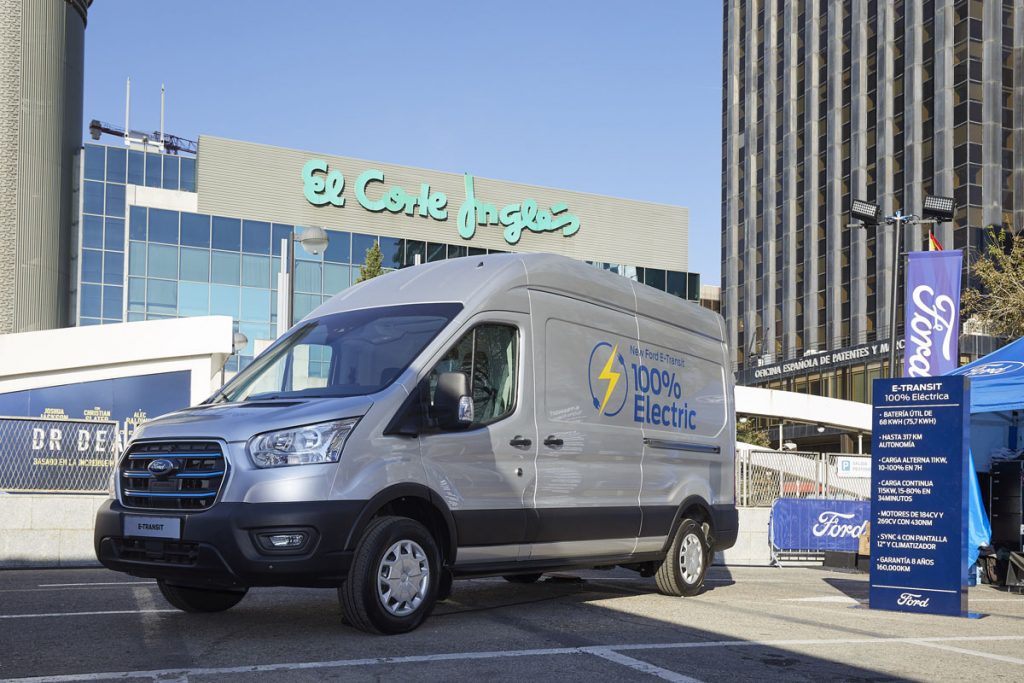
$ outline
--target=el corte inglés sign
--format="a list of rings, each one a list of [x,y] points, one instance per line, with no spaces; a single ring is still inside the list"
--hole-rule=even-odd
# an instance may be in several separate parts
[[[524,231],[539,233],[560,232],[565,237],[570,237],[580,231],[579,217],[569,212],[567,203],[559,202],[546,209],[540,208],[535,200],[529,198],[502,207],[483,201],[475,196],[473,176],[466,174],[464,178],[465,186],[465,199],[457,212],[457,228],[460,236],[467,240],[472,239],[480,227],[500,227],[505,241],[512,246],[518,243]],[[383,170],[369,169],[357,176],[354,189],[355,199],[363,209],[376,213],[387,212],[421,217],[441,222],[449,219],[448,198],[444,192],[431,188],[429,183],[421,183],[418,193],[412,194],[399,185],[387,187]],[[324,159],[310,159],[302,168],[303,193],[307,201],[314,206],[344,207],[346,202],[345,191],[346,181],[342,171],[331,169]]]

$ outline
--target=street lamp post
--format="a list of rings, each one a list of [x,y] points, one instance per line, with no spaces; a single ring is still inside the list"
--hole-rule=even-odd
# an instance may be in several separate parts
[[[297,236],[297,228],[289,233],[288,238],[281,240],[282,254],[282,266],[279,275],[279,291],[277,336],[284,334],[294,323],[295,260],[296,240],[309,253],[315,255],[325,250],[328,244],[328,236],[326,230],[320,227],[307,227]],[[283,255],[287,250],[287,262]],[[286,295],[281,296],[282,292]]]
[[[893,214],[883,218],[886,224],[893,225],[894,229],[893,252],[891,270],[889,340],[889,376],[893,378],[901,376],[901,371],[896,368],[897,289],[900,258],[903,247],[905,226],[909,224],[933,224],[952,221],[955,210],[955,201],[952,197],[926,196],[923,203],[923,218],[913,214],[904,214],[902,210],[898,210]],[[852,200],[851,205],[851,216],[860,221],[859,227],[877,227],[880,221],[880,206],[861,200]]]

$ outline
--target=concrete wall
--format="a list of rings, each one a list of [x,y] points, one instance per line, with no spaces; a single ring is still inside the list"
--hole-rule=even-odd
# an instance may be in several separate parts
[[[739,508],[739,534],[736,543],[733,548],[716,554],[715,564],[720,564],[738,566],[744,565],[767,566],[771,564],[771,557],[768,538],[768,525],[771,509],[767,507],[759,508]]]
[[[0,492],[0,568],[39,567],[61,567],[91,565],[97,564],[93,548],[93,526],[96,510],[106,497],[101,495],[11,494]]]

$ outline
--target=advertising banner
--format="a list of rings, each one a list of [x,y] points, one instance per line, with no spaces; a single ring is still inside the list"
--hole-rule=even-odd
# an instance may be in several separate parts
[[[915,380],[908,378],[875,380],[873,386],[873,447],[871,533],[870,608],[959,616],[967,612],[967,565],[965,559],[968,534],[968,467],[969,380],[958,375]]]
[[[86,492],[105,491],[110,468],[137,426],[148,419],[188,406],[191,401],[191,373],[186,370],[37,388],[0,394],[0,460],[0,491],[53,491]]]
[[[773,503],[770,527],[770,539],[774,548],[784,551],[837,551],[854,552],[858,550],[859,539],[866,529],[870,514],[870,503],[866,501],[780,498]]]
[[[88,420],[55,420],[0,417],[0,490],[18,492],[56,492],[101,493],[107,490],[109,477],[121,448],[118,442],[119,426],[115,422]]]
[[[912,252],[908,253],[905,312],[906,325],[903,374],[907,377],[925,377],[946,374],[956,369],[959,364],[958,338],[960,325],[959,317],[962,252],[958,250],[950,251]]]

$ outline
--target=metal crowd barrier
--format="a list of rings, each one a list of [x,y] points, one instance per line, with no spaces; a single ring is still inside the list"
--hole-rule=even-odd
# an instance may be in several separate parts
[[[737,507],[770,507],[778,498],[820,498],[840,500],[870,500],[870,478],[860,478],[840,475],[838,464],[841,457],[865,458],[869,463],[871,455],[742,449],[737,451],[736,464]]]

